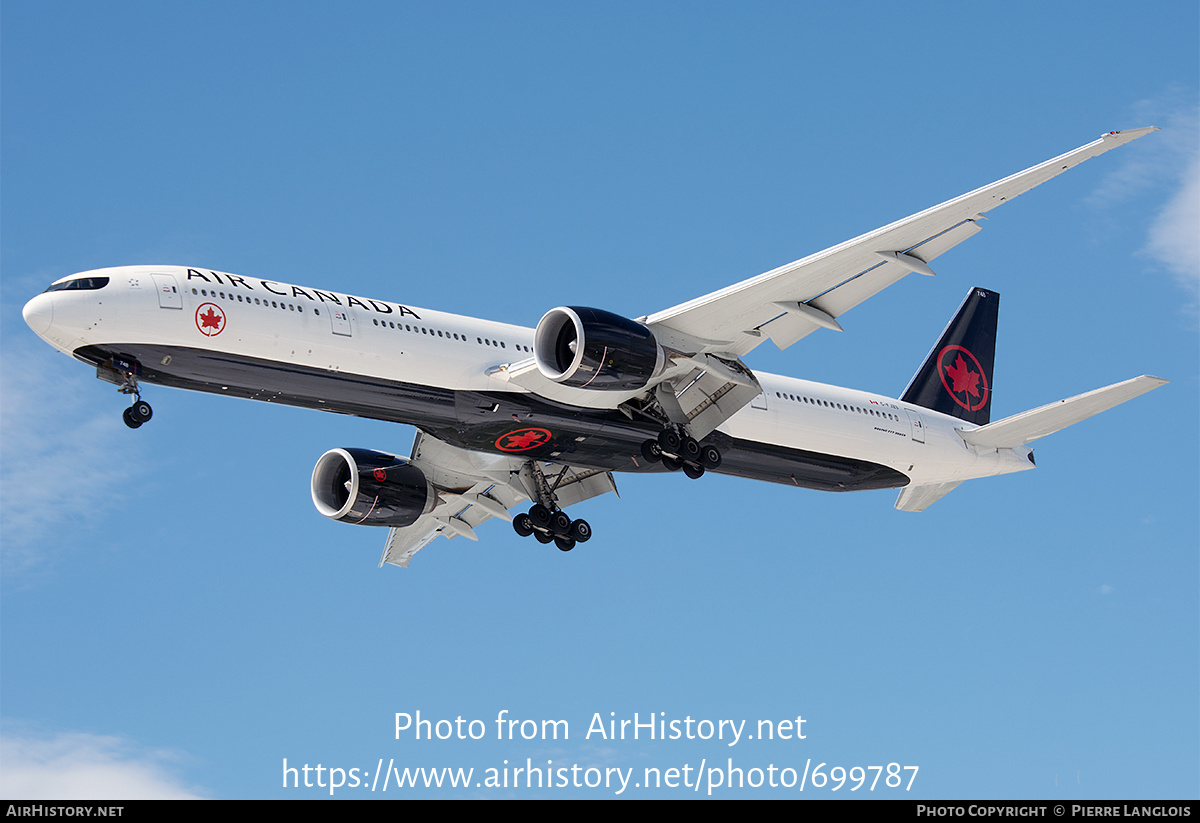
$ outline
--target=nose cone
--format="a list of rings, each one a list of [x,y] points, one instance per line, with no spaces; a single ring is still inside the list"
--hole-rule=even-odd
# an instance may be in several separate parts
[[[53,318],[53,295],[43,292],[27,302],[23,309],[23,317],[32,330],[40,336],[44,335],[50,328]]]

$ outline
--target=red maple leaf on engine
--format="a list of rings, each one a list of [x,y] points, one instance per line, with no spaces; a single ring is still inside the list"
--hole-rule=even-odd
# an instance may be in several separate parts
[[[525,432],[509,435],[509,441],[505,444],[505,448],[515,450],[522,450],[528,448],[533,445],[541,443],[545,438],[545,433],[535,430],[530,430]]]
[[[200,315],[201,329],[208,328],[218,329],[223,318],[210,308],[205,314]]]
[[[966,364],[960,353],[951,367],[946,368],[946,372],[953,381],[953,391],[957,393],[966,393],[973,397],[978,397],[980,393],[979,388],[980,374],[971,370]]]

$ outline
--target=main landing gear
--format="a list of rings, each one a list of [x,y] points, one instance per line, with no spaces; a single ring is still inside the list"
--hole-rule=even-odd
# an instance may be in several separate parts
[[[703,475],[706,469],[717,469],[722,461],[721,451],[714,446],[700,443],[685,433],[669,428],[660,432],[657,438],[644,441],[641,447],[642,456],[650,463],[661,461],[668,471],[683,471],[689,478],[697,479]]]
[[[513,520],[513,527],[517,534],[523,537],[534,536],[539,542],[546,544],[553,542],[563,552],[571,551],[577,543],[583,543],[590,539],[592,533],[590,525],[584,519],[572,520],[566,512],[561,510],[554,511],[540,503],[533,505],[527,514],[517,515]]]
[[[563,552],[571,551],[578,543],[588,542],[592,535],[591,527],[584,519],[574,520],[559,507],[555,493],[558,486],[566,476],[568,469],[565,465],[551,485],[542,470],[535,461],[528,461],[522,470],[526,480],[531,483],[533,495],[537,501],[527,513],[518,515],[512,521],[515,532],[522,537],[534,536],[540,543],[547,544],[553,542]]]

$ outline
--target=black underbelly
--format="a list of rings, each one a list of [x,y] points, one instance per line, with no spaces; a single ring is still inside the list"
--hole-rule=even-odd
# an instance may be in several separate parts
[[[665,472],[661,463],[646,463],[639,450],[642,442],[657,435],[659,429],[652,421],[631,419],[618,411],[587,409],[559,404],[525,393],[459,391],[200,349],[143,344],[82,347],[73,356],[98,368],[98,375],[111,380],[113,358],[136,363],[140,382],[314,409],[416,426],[434,437],[461,448],[622,472]],[[736,439],[718,431],[704,438],[723,452],[719,473],[827,491],[844,491],[901,487],[910,481],[904,474],[870,461]]]

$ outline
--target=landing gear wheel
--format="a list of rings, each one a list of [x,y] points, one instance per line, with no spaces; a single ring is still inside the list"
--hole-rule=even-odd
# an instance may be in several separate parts
[[[131,406],[130,411],[131,417],[140,424],[147,422],[152,418],[152,408],[148,402],[139,399]]]
[[[669,471],[679,471],[683,464],[678,458],[668,456],[665,453],[662,457],[662,462],[665,468]]]
[[[708,469],[716,469],[721,465],[722,459],[720,450],[710,445],[706,445],[701,447],[700,458],[701,465]]]
[[[570,537],[562,536],[557,536],[553,539],[556,545],[562,552],[570,552],[575,546],[576,541]]]
[[[558,511],[553,513],[551,518],[550,527],[553,533],[557,536],[567,536],[570,532],[572,523],[570,517],[563,511]]]
[[[680,452],[681,439],[679,434],[670,429],[665,429],[657,436],[657,441],[662,451],[668,454],[678,456]]]
[[[694,463],[698,463],[700,459],[701,451],[700,445],[697,441],[690,437],[682,437],[681,451],[679,456],[685,460]]]
[[[529,512],[529,517],[531,518],[533,525],[540,528],[544,528],[549,526],[551,519],[551,511],[544,505],[539,503],[532,506]]]
[[[533,535],[540,543],[545,544],[552,542],[555,538],[551,535],[542,531],[534,530]]]
[[[657,462],[662,459],[663,454],[662,450],[657,441],[653,439],[648,439],[641,444],[641,454],[646,461],[652,463]]]
[[[692,479],[699,479],[705,472],[705,467],[691,463],[684,463],[682,467],[685,474]]]
[[[123,413],[123,419],[126,425],[131,429],[135,429],[141,426],[142,422],[135,419],[132,413],[132,408],[126,408]]]
[[[583,518],[572,522],[570,529],[570,537],[574,539],[577,543],[584,543],[588,541],[592,535],[592,531],[590,526]]]
[[[512,521],[515,532],[522,537],[527,537],[533,534],[535,530],[533,524],[531,517],[527,514],[522,513],[516,516]]]

